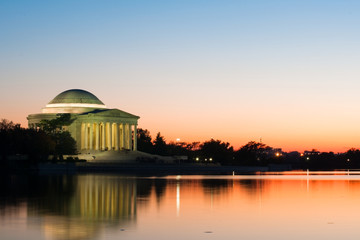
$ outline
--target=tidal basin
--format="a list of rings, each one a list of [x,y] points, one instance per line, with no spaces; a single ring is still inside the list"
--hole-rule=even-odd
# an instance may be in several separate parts
[[[14,175],[1,177],[0,210],[0,239],[142,239],[288,239],[354,239],[359,237],[360,189],[360,176],[358,172],[345,172],[303,173],[275,173],[260,175],[211,176],[207,175],[187,176],[141,177],[134,176],[85,174],[73,175],[40,175],[22,176]]]

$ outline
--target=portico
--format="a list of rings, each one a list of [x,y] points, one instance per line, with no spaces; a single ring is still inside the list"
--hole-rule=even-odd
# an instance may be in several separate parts
[[[137,133],[137,126],[136,124],[116,122],[115,123],[107,122],[96,122],[84,123],[84,121],[81,125],[81,150],[103,150],[101,151],[109,150],[137,150],[137,138],[135,137]]]

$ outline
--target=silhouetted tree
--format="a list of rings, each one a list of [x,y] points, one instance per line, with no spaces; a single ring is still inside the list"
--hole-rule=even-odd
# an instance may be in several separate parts
[[[342,161],[343,165],[345,165],[345,168],[359,168],[360,166],[360,151],[359,149],[351,148],[345,153],[343,158]]]
[[[169,142],[171,143],[167,144],[167,151],[169,155],[176,155],[178,156],[183,155],[181,156],[185,155],[189,156],[190,150],[188,148],[189,144],[188,144],[184,142]]]
[[[161,135],[159,131],[156,136],[156,137],[153,142],[154,146],[154,153],[160,155],[168,155],[167,149],[167,145],[164,137],[162,136]]]
[[[13,122],[6,119],[1,119],[0,124],[0,131],[6,131],[16,129],[14,128],[21,126],[18,124],[14,124]]]
[[[76,154],[76,141],[72,138],[70,133],[67,131],[62,131],[64,132],[59,132],[54,135],[54,136],[56,143],[55,149],[55,153],[59,155],[72,154]]]
[[[200,149],[200,142],[191,142],[193,143],[188,143],[187,146],[186,146],[189,151],[196,151]]]
[[[202,158],[209,160],[211,159],[212,161],[217,162],[224,164],[231,164],[233,159],[233,152],[234,154],[233,147],[227,142],[223,142],[219,140],[215,140],[211,139],[210,141],[206,141],[200,145],[200,149],[199,151],[201,155]]]
[[[240,148],[236,153],[236,162],[240,164],[249,165],[261,165],[266,164],[269,157],[268,152],[272,150],[272,148],[262,143],[257,142],[253,141],[250,141],[245,145]]]
[[[33,129],[29,129],[21,128],[20,124],[15,124],[11,121],[4,119],[0,120],[0,149],[1,159],[3,160],[3,164],[8,163],[7,158],[11,155],[27,155],[30,162],[36,162],[43,159],[47,159],[48,154],[53,150],[55,145],[53,139],[44,132]]]
[[[141,151],[149,153],[153,153],[154,151],[153,143],[152,142],[152,138],[149,131],[146,129],[138,128],[137,131],[137,138],[138,150]]]
[[[54,140],[55,144],[55,148],[53,154],[60,157],[65,154],[76,154],[76,141],[72,137],[68,131],[64,129],[65,126],[69,126],[75,119],[72,119],[70,114],[57,114],[56,118],[49,120],[42,120],[40,123],[40,128],[46,133]]]
[[[41,120],[39,125],[41,129],[45,132],[49,134],[53,134],[57,132],[62,132],[64,126],[68,126],[76,119],[72,119],[71,116],[71,114],[66,114],[68,113],[64,114],[58,114],[57,113],[56,118],[49,120]]]

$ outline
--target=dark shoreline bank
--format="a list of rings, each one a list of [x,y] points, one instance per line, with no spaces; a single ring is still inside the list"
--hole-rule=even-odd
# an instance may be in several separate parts
[[[295,171],[295,174],[306,175],[307,170],[312,175],[323,174],[327,174],[330,172],[338,171],[348,173],[360,171],[360,169],[351,168],[347,169],[310,169],[294,168],[290,165],[282,164],[271,164],[267,166],[224,166],[207,164],[209,165],[185,164],[125,164],[103,163],[65,162],[54,163],[48,162],[46,163],[40,163],[36,166],[22,165],[13,166],[9,168],[0,168],[0,172],[6,175],[10,174],[31,175],[54,175],[97,174],[124,175],[147,176],[187,175],[247,175],[278,174],[282,172]]]
[[[348,171],[359,171],[359,168],[337,169],[322,168],[304,169],[300,167],[295,167],[289,164],[270,164],[266,166],[224,166],[213,164],[193,164],[189,163],[171,164],[134,163],[100,163],[78,162],[69,162],[63,161],[61,162],[49,162],[39,163],[36,165],[22,164],[18,164],[10,166],[3,166],[0,168],[0,172],[7,174],[54,174],[58,175],[67,174],[89,174],[93,173],[106,174],[137,175],[155,176],[178,175],[240,175],[267,174],[274,172],[299,171],[307,173],[306,171],[315,172]]]
[[[151,175],[155,176],[164,175],[221,175],[244,174],[252,174],[257,172],[280,171],[285,171],[292,170],[290,165],[249,166],[231,166],[209,165],[183,164],[127,164],[99,163],[71,163],[63,164],[43,163],[45,164],[40,164],[33,170],[41,174],[62,173],[66,174],[87,173],[101,173],[120,174],[143,175]]]

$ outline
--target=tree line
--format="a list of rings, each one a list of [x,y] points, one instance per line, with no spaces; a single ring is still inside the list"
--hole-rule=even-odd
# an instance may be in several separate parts
[[[202,142],[195,142],[187,143],[178,141],[176,142],[167,142],[160,132],[153,138],[148,130],[139,128],[137,132],[137,136],[138,150],[147,153],[164,156],[181,156],[187,159],[179,158],[186,162],[192,163],[232,165],[265,166],[271,164],[291,164],[293,168],[314,169],[337,169],[360,168],[360,150],[353,148],[344,153],[336,154],[332,152],[320,152],[314,149],[303,153],[297,152],[282,152],[281,149],[271,147],[261,142],[251,141],[236,150],[228,142],[212,139]],[[56,118],[51,120],[41,120],[39,128],[35,129],[22,128],[20,124],[16,124],[11,121],[4,119],[0,120],[0,158],[3,164],[11,156],[26,155],[29,163],[41,161],[47,161],[50,154],[56,160],[62,160],[62,155],[68,155],[77,154],[76,147],[76,143],[64,126],[68,126],[74,121],[69,114],[58,114]]]
[[[290,152],[284,152],[280,149],[269,146],[261,142],[251,141],[242,146],[236,150],[228,142],[224,142],[220,140],[211,139],[202,143],[198,142],[187,143],[183,142],[166,142],[164,137],[159,132],[153,140],[150,133],[147,129],[139,128],[137,133],[138,149],[140,151],[165,156],[186,156],[189,162],[209,164],[216,163],[224,165],[266,166],[270,164],[289,164],[294,168],[307,169],[349,169],[360,168],[360,149],[351,148],[344,153],[324,152],[320,152],[315,149],[301,153],[296,151]]]
[[[68,131],[64,130],[63,127],[71,124],[72,120],[71,119],[70,114],[62,114],[51,120],[42,120],[39,125],[39,128],[35,129],[21,127],[20,124],[16,124],[6,119],[0,120],[0,157],[2,164],[6,164],[8,159],[8,158],[16,156],[27,156],[28,162],[31,163],[48,160],[48,156],[51,155],[56,159],[61,159],[64,154],[76,154],[76,143]]]

